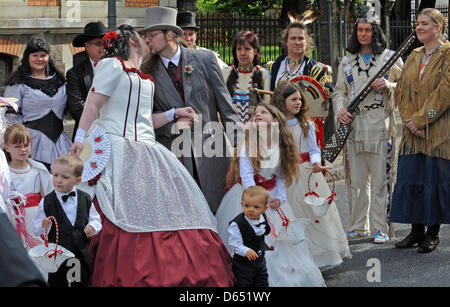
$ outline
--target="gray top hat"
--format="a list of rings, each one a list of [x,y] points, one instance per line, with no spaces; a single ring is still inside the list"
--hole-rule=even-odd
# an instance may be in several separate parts
[[[180,35],[183,35],[183,30],[176,25],[177,15],[177,10],[172,8],[159,6],[150,7],[146,8],[146,26],[140,32],[151,30],[171,30]]]

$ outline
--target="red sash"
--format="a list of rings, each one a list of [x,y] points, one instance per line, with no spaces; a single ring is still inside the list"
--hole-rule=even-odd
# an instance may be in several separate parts
[[[299,155],[301,159],[301,162],[299,163],[309,162],[310,160],[310,156],[308,152],[302,152],[304,153],[300,153]]]
[[[266,190],[270,191],[274,189],[276,185],[276,177],[274,174],[271,179],[266,179],[262,176],[258,174],[255,174],[254,177],[255,183],[256,185],[264,187]],[[223,192],[224,194],[230,190],[236,183],[242,184],[242,180],[243,179],[239,178],[238,182],[231,184],[233,185],[228,185],[224,187]]]

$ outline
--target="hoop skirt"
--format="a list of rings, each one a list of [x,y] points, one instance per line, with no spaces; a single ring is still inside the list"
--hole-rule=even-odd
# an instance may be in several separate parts
[[[99,125],[107,132],[112,144],[110,159],[95,185],[90,186],[84,182],[81,188],[96,197],[94,202],[102,218],[102,230],[98,235],[92,238],[90,246],[91,278],[91,286],[233,286],[234,277],[231,271],[231,258],[217,233],[215,220],[203,195],[198,186],[174,154],[155,141],[151,117],[153,90],[153,83],[150,78],[137,71],[130,71],[119,58],[102,59],[96,68],[93,86],[94,90],[110,97],[101,110],[98,118],[92,126]],[[132,114],[123,123],[124,114]],[[123,120],[121,125],[116,124],[116,120]],[[117,129],[123,130],[121,136]]]

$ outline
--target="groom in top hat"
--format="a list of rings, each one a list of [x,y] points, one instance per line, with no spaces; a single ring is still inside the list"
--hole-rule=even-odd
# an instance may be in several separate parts
[[[83,109],[84,103],[92,83],[94,72],[94,65],[103,57],[105,53],[102,42],[102,38],[107,32],[105,25],[99,21],[97,22],[89,22],[84,28],[84,32],[78,35],[74,38],[72,43],[74,47],[85,47],[88,57],[81,63],[68,70],[66,75],[67,83],[67,101],[69,113],[75,121],[72,139],[73,142]]]
[[[180,139],[185,140],[188,134],[187,142],[181,142],[183,156],[178,155],[181,161],[197,182],[206,198],[212,212],[216,212],[223,196],[222,191],[225,185],[226,173],[229,167],[230,155],[225,140],[223,128],[219,125],[218,112],[225,129],[227,122],[239,128],[239,120],[233,108],[230,95],[227,89],[214,53],[208,50],[194,50],[186,48],[179,44],[179,39],[183,34],[183,30],[176,24],[177,10],[166,7],[148,7],[146,11],[146,25],[142,32],[153,56],[143,67],[143,71],[152,75],[155,79],[154,112],[164,112],[178,107],[191,106],[201,117],[201,122],[194,125],[193,129],[186,129],[177,141],[178,136],[170,124],[156,130],[156,140],[172,150],[177,150]],[[211,147],[215,150],[211,158],[205,156],[205,150]],[[236,143],[236,134],[230,137],[232,143]],[[243,131],[238,129],[238,133]]]

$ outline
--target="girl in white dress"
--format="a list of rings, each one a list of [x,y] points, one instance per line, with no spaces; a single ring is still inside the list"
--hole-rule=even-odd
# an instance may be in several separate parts
[[[322,172],[321,153],[316,141],[315,126],[309,118],[309,106],[300,87],[287,81],[280,81],[271,99],[271,105],[275,106],[286,116],[289,129],[292,133],[301,158],[298,168],[300,176],[299,180],[287,189],[287,198],[296,217],[310,219],[311,223],[305,233],[311,244],[311,253],[316,263],[322,271],[336,266],[342,263],[343,258],[351,258],[348,242],[340,220],[340,216],[334,201],[330,205],[327,214],[323,216],[315,216],[311,206],[305,202],[305,195],[308,191],[308,176],[313,172],[310,179],[310,189],[325,199],[330,196],[331,192]],[[312,166],[312,170],[306,168]]]
[[[291,134],[287,127],[285,118],[281,112],[275,108],[262,102],[257,107],[246,132],[246,137],[239,156],[233,158],[227,179],[228,187],[232,188],[226,193],[216,214],[218,232],[224,242],[228,242],[228,236],[227,229],[230,222],[242,210],[240,203],[243,190],[250,186],[257,185],[265,187],[269,192],[269,209],[265,212],[272,232],[266,237],[266,243],[272,250],[266,252],[266,260],[269,279],[269,286],[323,286],[324,282],[320,271],[313,261],[306,240],[301,240],[304,236],[302,227],[295,229],[294,237],[300,239],[295,243],[285,240],[279,240],[281,235],[287,228],[292,231],[290,222],[295,222],[295,217],[290,206],[286,200],[286,188],[298,177],[297,160],[297,151]]]
[[[12,219],[16,225],[16,228],[26,248],[29,249],[42,242],[39,238],[33,236],[32,225],[41,198],[52,191],[53,187],[50,174],[44,165],[29,158],[31,150],[31,136],[27,129],[21,124],[13,124],[7,128],[4,137],[4,150],[8,161],[10,177],[10,195],[11,201],[8,202],[15,207],[10,209],[10,214],[13,215]]]

